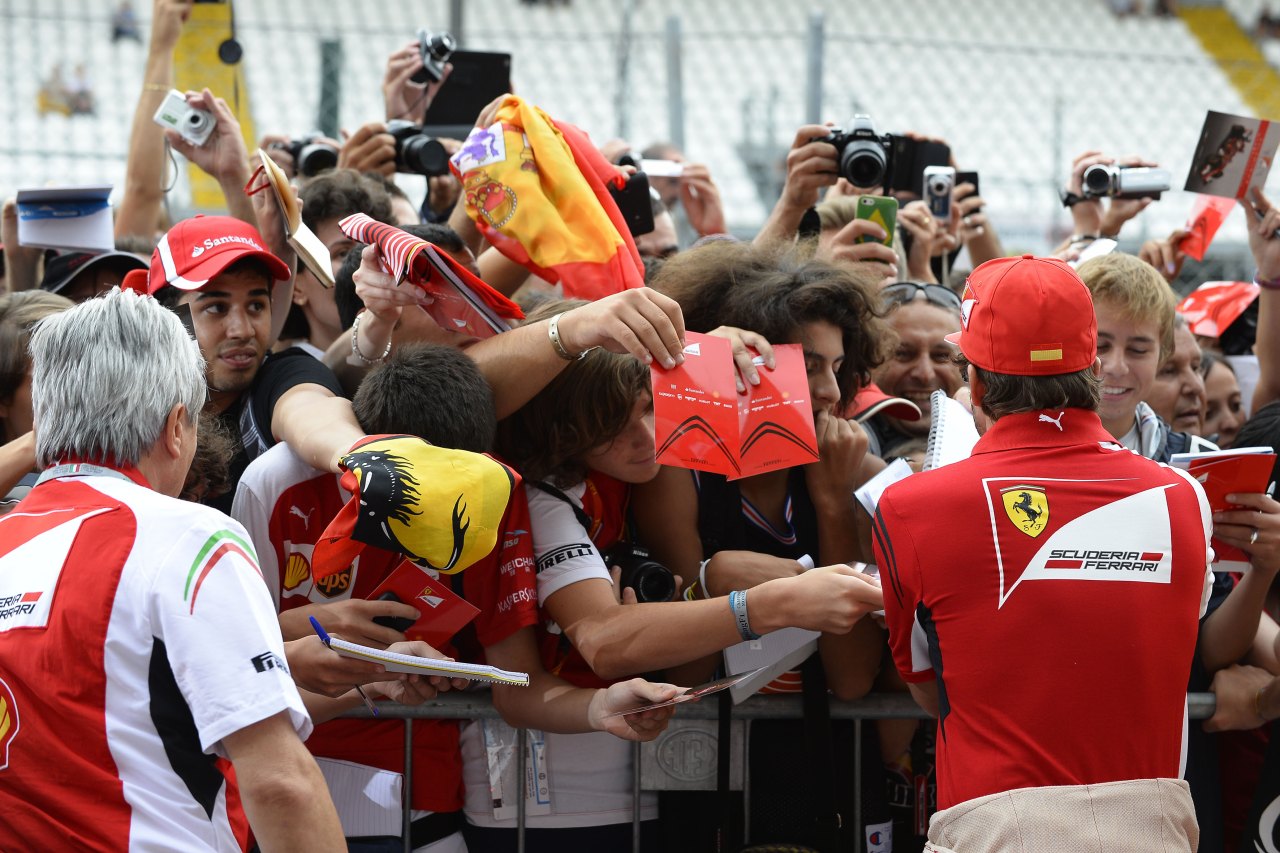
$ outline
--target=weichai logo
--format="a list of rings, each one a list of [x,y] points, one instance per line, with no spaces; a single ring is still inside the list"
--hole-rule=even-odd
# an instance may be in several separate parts
[[[0,678],[0,771],[5,770],[9,765],[9,749],[19,730],[20,722],[17,704],[10,688],[4,680]]]

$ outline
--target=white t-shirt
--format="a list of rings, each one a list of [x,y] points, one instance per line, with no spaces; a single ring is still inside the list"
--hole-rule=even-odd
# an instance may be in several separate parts
[[[631,822],[633,813],[632,783],[633,779],[632,744],[604,733],[566,735],[531,733],[531,739],[544,738],[546,769],[550,794],[550,811],[546,814],[529,814],[525,824],[531,828],[563,828],[597,826]],[[536,565],[538,601],[540,608],[551,594],[580,581],[595,579],[611,580],[606,565],[568,503],[526,484]],[[489,775],[489,761],[481,722],[465,725],[461,736],[468,821],[478,826],[515,828],[515,820],[494,820]],[[641,819],[650,820],[658,818],[656,793],[641,795]],[[562,491],[580,508],[585,486],[581,484]]]
[[[40,485],[0,523],[0,812],[12,837],[93,849],[235,850],[244,848],[245,816],[228,778],[223,739],[283,711],[301,738],[311,733],[311,722],[288,670],[274,610],[243,527],[213,509],[166,497],[120,475],[60,478]]]

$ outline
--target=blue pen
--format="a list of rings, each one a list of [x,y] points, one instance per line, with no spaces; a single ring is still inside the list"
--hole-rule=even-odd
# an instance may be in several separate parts
[[[326,647],[332,648],[330,637],[313,615],[308,618],[314,630]],[[372,714],[377,717],[378,713],[376,706],[370,699],[359,684],[355,684],[355,688]]]

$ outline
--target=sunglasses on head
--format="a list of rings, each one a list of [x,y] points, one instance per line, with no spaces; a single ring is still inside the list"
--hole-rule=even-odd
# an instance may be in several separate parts
[[[881,291],[882,298],[888,305],[899,305],[909,303],[916,298],[917,293],[922,294],[927,302],[952,310],[959,311],[961,307],[960,297],[951,289],[935,284],[924,284],[912,282],[902,282],[883,287]]]

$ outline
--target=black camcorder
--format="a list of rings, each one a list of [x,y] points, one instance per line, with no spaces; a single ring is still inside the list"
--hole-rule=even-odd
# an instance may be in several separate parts
[[[328,143],[320,141],[322,137],[320,133],[312,133],[284,143],[277,143],[277,147],[289,153],[293,159],[296,173],[305,177],[314,177],[322,172],[336,167],[339,159],[339,149]]]
[[[856,187],[866,189],[882,187],[886,193],[907,192],[919,197],[924,197],[924,169],[933,166],[949,166],[950,150],[946,144],[895,134],[880,134],[870,116],[858,113],[846,128],[833,128],[829,136],[815,139],[831,143],[837,150],[839,174]]]
[[[438,83],[443,78],[446,64],[452,56],[456,48],[456,41],[449,32],[432,32],[425,28],[418,30],[419,51],[424,66],[409,78],[413,83],[423,85],[430,83]]]
[[[395,139],[395,165],[398,172],[431,176],[445,175],[449,170],[449,155],[443,144],[425,132],[424,128],[412,122],[400,119],[387,121],[387,132]]]
[[[616,566],[621,569],[620,586],[633,588],[638,603],[663,602],[671,600],[676,590],[674,576],[668,568],[655,561],[645,548],[630,542],[620,541],[605,551],[603,557],[607,566],[611,568]]]

